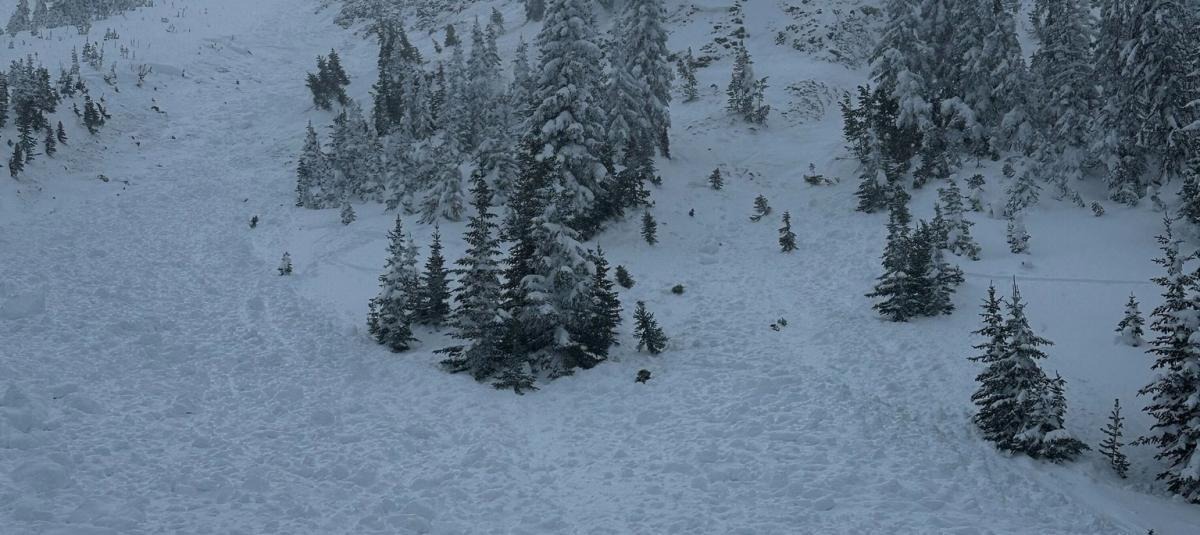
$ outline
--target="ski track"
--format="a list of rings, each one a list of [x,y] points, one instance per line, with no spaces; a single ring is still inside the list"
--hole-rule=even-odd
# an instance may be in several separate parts
[[[328,42],[327,14],[295,16],[290,1],[259,0],[263,23],[242,22],[236,37],[206,37],[184,67],[190,76],[159,95],[171,118],[145,113],[139,154],[109,153],[99,168],[133,182],[119,197],[109,192],[21,222],[30,232],[7,232],[0,265],[15,287],[45,289],[45,313],[3,320],[0,395],[0,533],[779,533],[1128,533],[1139,529],[1057,486],[1055,477],[1072,469],[1001,456],[976,436],[970,423],[969,380],[976,368],[912,326],[879,322],[861,296],[875,275],[876,264],[838,265],[829,258],[876,258],[882,225],[828,227],[849,205],[849,187],[806,190],[807,208],[791,211],[800,233],[801,251],[780,256],[771,240],[784,206],[759,224],[744,221],[753,192],[741,185],[717,194],[680,176],[660,230],[675,252],[648,251],[616,236],[618,256],[644,252],[646,268],[631,264],[639,283],[622,300],[647,299],[672,338],[669,352],[655,359],[632,353],[628,335],[616,360],[520,397],[439,372],[427,351],[394,356],[371,343],[356,324],[301,291],[329,268],[372,282],[378,267],[346,253],[381,243],[383,234],[334,224],[319,228],[314,257],[298,257],[295,277],[274,276],[275,264],[312,218],[291,208],[292,166],[299,129],[277,131],[278,120],[307,105],[300,76],[309,67],[309,55],[279,43]],[[700,154],[682,122],[676,126],[679,160]],[[693,219],[682,214],[716,194],[731,198]],[[656,375],[647,386],[632,383],[635,370],[651,367]],[[219,0],[208,10],[238,10],[238,2]],[[688,287],[684,297],[662,291],[678,281]],[[760,187],[775,194],[792,186],[764,181]],[[790,324],[776,333],[767,326],[782,316]],[[766,146],[742,161],[748,165],[771,151]],[[633,236],[631,221],[609,234]],[[704,139],[711,147],[724,143],[722,132]],[[248,230],[248,218],[262,216],[259,229]]]

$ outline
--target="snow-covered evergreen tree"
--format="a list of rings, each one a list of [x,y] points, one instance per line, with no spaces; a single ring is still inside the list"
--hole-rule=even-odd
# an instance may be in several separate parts
[[[756,222],[760,221],[764,217],[768,215],[772,212],[772,208],[769,205],[767,198],[760,194],[756,196],[754,203],[754,213],[750,218],[751,221]]]
[[[339,197],[356,199],[362,201],[382,201],[384,193],[382,164],[380,160],[382,149],[379,142],[356,102],[350,102],[335,119],[328,157],[334,172],[333,186],[329,189],[337,192]]]
[[[1156,359],[1153,367],[1157,372],[1154,381],[1140,390],[1139,395],[1150,396],[1151,400],[1145,409],[1155,420],[1151,433],[1138,439],[1137,443],[1157,446],[1156,458],[1168,464],[1157,478],[1166,481],[1169,490],[1194,503],[1200,503],[1200,476],[1195,473],[1200,443],[1200,406],[1195,401],[1200,395],[1200,344],[1196,342],[1197,320],[1200,315],[1200,292],[1197,288],[1197,273],[1184,273],[1184,263],[1194,259],[1194,255],[1183,256],[1179,250],[1180,242],[1173,234],[1171,220],[1167,217],[1165,233],[1157,238],[1164,254],[1154,262],[1165,268],[1167,273],[1153,280],[1163,288],[1163,302],[1153,312],[1152,328],[1157,334],[1149,351]]]
[[[656,221],[649,211],[644,211],[642,219],[642,224],[641,233],[645,241],[650,245],[655,245],[657,242],[657,223]]]
[[[872,55],[872,77],[879,91],[897,104],[896,125],[923,129],[928,125],[931,106],[927,97],[928,92],[925,86],[929,84],[922,61],[932,61],[923,32],[926,22],[922,20],[922,13],[917,0],[887,0],[884,6],[887,20],[883,33]]]
[[[469,221],[465,239],[467,246],[464,257],[457,262],[459,268],[455,270],[460,282],[455,298],[457,305],[454,317],[455,338],[463,341],[463,345],[447,349],[448,358],[441,363],[451,372],[467,372],[480,381],[490,378],[502,371],[509,362],[504,345],[508,317],[501,307],[501,290],[499,254],[499,243],[495,215],[491,212],[492,194],[486,182],[481,176],[476,176],[471,189],[475,214]]]
[[[429,252],[424,271],[421,275],[420,289],[418,302],[414,310],[413,319],[418,323],[437,326],[444,324],[450,316],[450,302],[451,294],[449,286],[449,271],[445,266],[445,259],[442,253],[442,247],[439,229],[435,226]]]
[[[608,358],[610,347],[618,344],[616,330],[621,321],[621,306],[618,294],[613,288],[613,281],[608,278],[609,265],[601,249],[597,248],[590,256],[591,260],[595,267],[589,288],[589,294],[586,302],[582,328],[576,330],[580,348],[573,359],[580,367],[589,368]]]
[[[872,213],[888,207],[888,189],[885,185],[887,181],[884,171],[864,168],[858,188],[855,194],[858,199],[858,204],[856,210],[866,213]]]
[[[672,70],[668,59],[667,34],[665,27],[666,12],[662,0],[627,0],[616,22],[615,32],[617,52],[613,56],[613,70],[622,72],[636,83],[635,93],[638,104],[637,111],[645,125],[632,125],[637,131],[633,135],[657,146],[660,154],[670,156],[668,134],[670,126],[670,113]]]
[[[1091,46],[1094,25],[1088,3],[1084,0],[1060,0],[1039,3],[1045,9],[1036,20],[1040,20],[1041,47],[1034,53],[1030,66],[1032,82],[1031,108],[1037,112],[1034,114],[1042,165],[1049,175],[1041,178],[1061,183],[1068,183],[1082,178],[1082,172],[1089,159],[1089,124],[1096,98]]]
[[[352,206],[349,202],[343,202],[340,215],[341,224],[348,225],[354,222],[357,218]]]
[[[1124,316],[1117,326],[1116,331],[1120,335],[1120,339],[1123,343],[1135,347],[1142,346],[1144,333],[1143,329],[1144,321],[1140,312],[1138,303],[1135,295],[1131,293],[1125,308]]]
[[[979,260],[980,248],[971,236],[970,229],[974,223],[966,219],[962,194],[955,180],[950,180],[946,187],[938,190],[940,202],[942,207],[945,224],[944,228],[947,250],[956,255],[965,256],[972,260]]]
[[[698,83],[695,76],[695,60],[690,47],[685,55],[680,56],[677,63],[677,73],[682,82],[680,89],[683,95],[683,102],[688,103],[696,101],[699,97],[697,87]]]
[[[421,222],[431,224],[442,218],[452,221],[459,221],[464,211],[463,175],[460,168],[455,160],[453,151],[447,150],[442,150],[432,156],[433,160],[427,170],[429,174],[426,182],[431,186],[421,204]]]
[[[546,5],[545,22],[536,40],[540,55],[538,75],[533,98],[535,104],[528,125],[536,143],[538,158],[554,160],[561,178],[561,190],[555,201],[567,224],[585,237],[595,233],[601,225],[611,214],[597,213],[597,207],[606,205],[596,201],[604,196],[612,180],[600,157],[605,151],[605,114],[597,100],[602,94],[601,51],[595,29],[596,24],[590,0],[551,0]]]
[[[785,211],[782,218],[783,225],[779,230],[779,242],[782,252],[787,253],[791,252],[797,249],[796,236],[792,229],[790,212]]]
[[[529,62],[528,51],[528,45],[522,36],[514,53],[512,65],[513,80],[508,90],[507,99],[513,122],[510,126],[513,131],[522,132],[527,131],[526,121],[530,115],[533,104],[533,97],[535,78]]]
[[[1001,320],[994,289],[990,289],[984,308],[984,327],[975,333],[987,337],[988,341],[977,347],[984,350],[984,354],[971,358],[988,366],[977,378],[980,387],[971,398],[980,409],[973,419],[986,439],[994,443],[998,449],[1053,461],[1071,460],[1087,447],[1073,438],[1061,426],[1065,410],[1064,381],[1059,377],[1052,379],[1046,376],[1037,362],[1047,357],[1040,348],[1051,345],[1049,341],[1036,335],[1028,325],[1019,291],[1014,281],[1013,293],[1007,304],[1008,318]]]
[[[907,291],[912,301],[919,306],[919,313],[926,316],[950,315],[955,308],[951,298],[958,287],[964,280],[964,275],[959,267],[950,265],[946,260],[939,238],[940,230],[921,220],[909,243],[909,255],[907,273],[910,287]]]
[[[887,240],[882,259],[883,273],[872,291],[865,296],[877,301],[872,307],[886,318],[892,321],[903,322],[916,315],[920,307],[914,301],[910,291],[912,284],[909,280],[911,238],[910,217],[906,204],[905,194],[897,191],[898,195],[891,202],[890,209]]]
[[[293,274],[293,266],[291,258],[289,253],[285,252],[282,257],[280,265],[277,270],[280,276],[285,276]]]
[[[1030,236],[1024,224],[1023,219],[1019,215],[1010,218],[1007,223],[1006,240],[1012,253],[1017,254],[1023,254],[1028,252]]]
[[[1126,456],[1121,450],[1124,444],[1122,440],[1123,430],[1123,418],[1120,413],[1119,398],[1114,400],[1114,405],[1107,424],[1102,431],[1106,437],[1100,446],[1098,451],[1109,460],[1110,465],[1118,476],[1123,479],[1127,477],[1127,473],[1130,466]]]
[[[17,5],[6,26],[6,30],[9,35],[14,35],[22,31],[31,29],[30,23],[31,13],[28,0],[18,0]]]
[[[715,190],[721,190],[724,186],[724,181],[723,177],[719,168],[715,168],[713,172],[710,175],[708,180],[711,188]]]
[[[1011,217],[1021,213],[1027,208],[1036,204],[1039,200],[1041,187],[1034,177],[1034,173],[1027,171],[1022,173],[1012,181],[1007,189],[1007,200],[1005,205],[1004,214]]]
[[[753,124],[765,124],[770,108],[765,102],[764,94],[766,87],[767,78],[757,78],[753,69],[753,62],[744,44],[739,43],[737,49],[731,78],[726,90],[727,100],[727,111]]]
[[[651,354],[658,354],[662,352],[669,340],[651,313],[647,311],[644,301],[637,301],[634,316],[635,326],[634,335],[638,340],[637,351],[644,349]]]
[[[369,332],[377,342],[397,352],[408,350],[415,339],[412,335],[410,324],[412,320],[413,309],[419,297],[416,292],[418,278],[415,245],[404,235],[401,218],[397,217],[393,230],[389,232],[389,254],[383,273],[379,278],[381,290],[379,294],[370,301],[368,320]]]

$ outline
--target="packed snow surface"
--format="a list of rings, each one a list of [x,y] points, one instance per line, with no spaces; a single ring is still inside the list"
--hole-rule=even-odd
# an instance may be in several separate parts
[[[659,357],[636,353],[628,317],[613,361],[519,397],[437,369],[444,334],[419,329],[417,350],[392,355],[365,335],[366,302],[374,294],[393,214],[376,204],[356,206],[359,221],[343,227],[335,210],[307,211],[293,207],[294,167],[307,121],[326,126],[332,117],[314,109],[302,79],[317,55],[338,48],[361,100],[374,80],[375,43],[336,26],[311,0],[174,0],[95,24],[93,39],[113,27],[137,59],[118,59],[121,92],[114,92],[86,65],[89,86],[106,95],[114,120],[94,139],[77,126],[57,159],[40,158],[21,180],[0,183],[0,534],[298,533],[958,533],[1196,534],[1200,509],[1168,497],[1154,479],[1159,467],[1150,448],[1130,447],[1131,478],[1118,480],[1094,451],[1063,467],[1002,455],[979,437],[970,421],[976,364],[969,362],[978,302],[992,280],[1004,290],[1017,277],[1035,330],[1055,342],[1044,366],[1068,379],[1068,430],[1094,446],[1114,397],[1127,407],[1127,438],[1150,426],[1135,392],[1150,379],[1148,355],[1115,342],[1113,330],[1131,290],[1147,312],[1158,302],[1153,240],[1162,214],[1112,205],[1104,218],[1047,199],[1028,218],[1034,254],[1008,254],[1002,221],[975,214],[984,259],[961,264],[968,275],[953,316],[896,324],[879,320],[864,297],[878,271],[885,216],[853,213],[853,165],[845,158],[836,108],[779,116],[755,132],[723,112],[729,57],[699,71],[701,101],[672,105],[674,160],[659,162],[665,184],[653,192],[660,244],[650,247],[639,238],[637,217],[613,226],[595,240],[638,281],[621,294],[627,317],[637,299],[645,301],[673,341]],[[746,4],[747,43],[776,111],[862,82],[864,73],[773,42],[785,2],[753,1]],[[673,50],[704,46],[725,2],[703,0],[692,9],[671,1]],[[0,61],[35,53],[54,71],[84,39],[62,28],[42,39],[19,35]],[[499,6],[509,20],[503,51],[536,34],[516,1],[474,5],[459,21]],[[783,211],[790,211],[801,249],[789,255],[778,252],[777,231]],[[462,251],[461,224],[442,224],[449,258]],[[801,180],[810,163],[842,183],[819,188]],[[753,200],[761,192],[776,210],[759,223],[748,221]],[[919,217],[929,217],[934,193],[929,187],[913,200]],[[712,192],[705,179],[715,166],[726,172],[727,189]],[[279,277],[274,271],[284,250],[295,260],[295,276]],[[133,63],[154,66],[145,88],[134,87]],[[1003,190],[998,168],[984,166],[993,197]],[[406,217],[425,251],[431,228]],[[654,373],[646,385],[633,382],[643,367]],[[432,49],[425,33],[413,33],[418,47]],[[58,118],[77,125],[68,108]]]

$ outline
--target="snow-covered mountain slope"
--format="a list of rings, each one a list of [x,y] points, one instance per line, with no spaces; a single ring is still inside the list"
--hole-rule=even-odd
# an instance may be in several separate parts
[[[1148,310],[1158,302],[1153,240],[1162,214],[1112,205],[1104,217],[1046,200],[1028,218],[1033,255],[1008,254],[1002,221],[979,217],[974,232],[984,249],[981,261],[962,264],[967,276],[953,316],[896,324],[880,321],[864,297],[879,271],[884,216],[854,213],[852,171],[829,98],[865,80],[861,64],[828,62],[837,54],[776,44],[777,32],[820,5],[848,9],[858,2],[747,1],[741,14],[758,74],[770,77],[769,101],[776,110],[766,128],[748,129],[722,110],[731,61],[727,53],[699,72],[701,101],[672,105],[674,160],[659,162],[665,185],[653,191],[660,244],[645,245],[633,220],[615,225],[595,239],[638,283],[620,294],[628,316],[636,299],[645,301],[673,341],[666,352],[653,357],[635,352],[628,317],[613,361],[519,397],[437,369],[444,333],[418,330],[418,349],[394,355],[369,340],[363,326],[394,216],[375,204],[357,206],[359,221],[343,227],[335,210],[309,211],[293,207],[294,167],[306,122],[327,125],[332,117],[313,108],[302,78],[317,55],[338,49],[361,100],[374,80],[375,44],[333,24],[333,13],[308,0],[175,0],[94,25],[93,35],[113,27],[137,57],[120,61],[121,93],[106,92],[115,118],[95,140],[78,128],[58,160],[39,159],[22,180],[0,183],[0,533],[1133,533],[1188,534],[1200,523],[1200,509],[1164,496],[1150,448],[1132,447],[1130,479],[1118,480],[1095,452],[1063,467],[1001,455],[979,437],[970,421],[976,364],[969,362],[978,305],[990,281],[1004,288],[1017,277],[1036,331],[1055,342],[1045,366],[1068,380],[1068,429],[1094,446],[1114,397],[1127,407],[1127,433],[1140,434],[1150,425],[1134,392],[1150,379],[1148,355],[1115,343],[1113,330],[1131,290]],[[672,50],[697,50],[729,34],[727,1],[672,2]],[[57,29],[48,40],[17,36],[0,62],[35,53],[52,68],[83,40]],[[462,22],[498,6],[509,22],[501,54],[536,35],[517,2],[479,2],[455,17]],[[776,229],[784,210],[791,211],[801,250],[779,254]],[[442,224],[450,259],[462,252],[462,224]],[[756,224],[747,219],[758,194],[768,197],[775,213]],[[810,187],[801,178],[810,163],[841,184]],[[138,62],[155,66],[145,88],[135,88],[129,67]],[[930,216],[934,191],[926,189],[912,203],[919,217]],[[729,177],[724,191],[709,190],[705,177],[717,166]],[[284,250],[296,260],[295,277],[274,275]],[[998,167],[981,168],[994,195],[1003,190]],[[433,228],[405,219],[424,246]],[[414,33],[414,42],[432,56],[430,37]],[[640,368],[654,372],[647,385],[633,382]]]

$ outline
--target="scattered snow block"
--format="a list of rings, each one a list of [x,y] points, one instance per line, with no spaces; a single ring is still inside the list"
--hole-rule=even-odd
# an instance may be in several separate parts
[[[10,475],[13,482],[39,492],[47,492],[68,486],[71,481],[66,468],[55,462],[45,459],[40,459],[26,462],[14,469]]]
[[[7,320],[13,320],[30,317],[39,314],[44,313],[46,308],[46,298],[47,292],[45,288],[40,288],[29,293],[13,297],[5,301],[0,307],[0,319]]]

